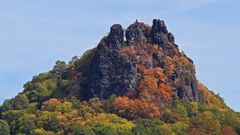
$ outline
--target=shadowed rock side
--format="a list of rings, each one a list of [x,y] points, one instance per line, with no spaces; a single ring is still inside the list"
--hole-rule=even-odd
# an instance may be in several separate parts
[[[174,36],[168,31],[164,22],[155,18],[152,27],[143,23],[136,22],[128,27],[124,33],[124,31],[121,25],[117,24],[113,25],[108,36],[103,38],[99,44],[93,57],[92,63],[90,66],[90,81],[88,87],[91,97],[97,96],[104,99],[108,98],[113,94],[120,96],[128,96],[131,98],[135,98],[139,96],[140,86],[141,81],[145,78],[145,74],[141,71],[160,68],[164,70],[164,76],[166,76],[168,85],[172,90],[171,94],[173,97],[176,93],[180,99],[184,99],[195,100],[201,103],[205,102],[202,92],[198,89],[194,66],[192,60],[188,58],[185,54],[180,53],[178,47],[175,43]],[[157,81],[157,86],[167,82]],[[170,69],[172,64],[174,68]],[[126,38],[124,42],[124,34]]]

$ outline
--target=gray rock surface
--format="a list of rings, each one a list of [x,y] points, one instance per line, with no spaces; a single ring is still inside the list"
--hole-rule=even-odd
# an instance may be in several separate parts
[[[165,64],[164,58],[167,56],[173,57],[174,56],[181,56],[178,47],[175,43],[174,36],[170,33],[168,31],[164,21],[156,19],[153,22],[152,28],[143,23],[136,22],[131,25],[127,28],[125,33],[126,41],[124,41],[124,31],[121,25],[116,24],[111,27],[110,32],[108,36],[103,38],[99,44],[93,58],[92,63],[90,67],[90,79],[88,87],[91,97],[109,98],[113,94],[120,96],[128,94],[129,92],[138,94],[139,84],[142,77],[138,70],[137,65],[140,64],[145,66],[146,68],[159,67],[163,68]],[[174,86],[175,81],[181,82],[182,84],[176,88],[177,95],[182,99],[195,100],[199,102],[204,103],[204,98],[202,92],[198,88],[196,79],[195,74],[190,74],[188,70],[183,71],[179,71],[176,69],[175,73],[171,76],[169,76],[171,82]],[[123,58],[120,51],[127,47],[138,47],[144,45],[145,49],[143,49],[136,52],[130,52],[134,53],[140,57],[140,61],[134,60],[134,58]],[[147,48],[151,48],[152,44],[157,44],[163,51],[162,53],[159,51],[152,52],[152,58],[147,58],[147,53],[148,55],[150,49],[146,49]],[[186,82],[185,78],[188,78],[188,82]],[[190,63],[192,61],[189,59]]]

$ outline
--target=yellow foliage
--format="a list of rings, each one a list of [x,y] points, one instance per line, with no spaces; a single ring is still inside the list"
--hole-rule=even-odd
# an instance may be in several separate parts
[[[47,131],[42,128],[38,129],[34,129],[32,133],[34,135],[55,135],[55,133],[50,131]]]
[[[210,108],[217,108],[219,110],[223,111],[227,111],[227,109],[228,109],[223,100],[220,99],[220,97],[218,97],[206,87],[202,84],[200,83],[198,83],[198,84],[199,91],[200,89],[203,93],[207,102],[207,106]]]

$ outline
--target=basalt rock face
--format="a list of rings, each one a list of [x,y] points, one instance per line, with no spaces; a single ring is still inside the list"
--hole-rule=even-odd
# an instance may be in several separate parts
[[[135,22],[135,23],[131,25],[127,28],[126,33],[127,45],[133,45],[138,46],[144,44],[149,37],[150,36],[149,34],[149,30],[148,26],[143,23]]]
[[[111,29],[110,34],[106,37],[102,39],[98,46],[95,54],[93,59],[90,71],[91,71],[89,87],[92,96],[96,96],[102,98],[107,98],[111,96],[113,94],[119,95],[123,95],[128,91],[137,88],[138,84],[138,74],[136,68],[136,64],[132,61],[126,61],[120,56],[119,51],[125,45],[124,40],[123,34],[123,30],[121,25],[116,25],[116,24],[111,27]]]
[[[152,27],[146,24],[138,22],[137,21],[131,25],[124,31],[121,25],[117,24],[113,25],[108,36],[104,37],[98,45],[97,49],[93,57],[92,63],[90,67],[90,79],[88,87],[91,97],[109,98],[113,94],[120,96],[126,95],[133,99],[139,96],[140,86],[141,80],[145,79],[145,74],[141,71],[146,69],[146,70],[159,68],[164,70],[164,76],[166,76],[168,85],[172,88],[172,95],[176,95],[181,99],[195,100],[201,103],[205,102],[202,92],[198,88],[193,62],[184,54],[180,53],[178,47],[175,43],[174,36],[168,30],[163,20],[154,19]],[[157,80],[157,85],[160,86],[163,82]],[[123,39],[125,34],[126,41]]]

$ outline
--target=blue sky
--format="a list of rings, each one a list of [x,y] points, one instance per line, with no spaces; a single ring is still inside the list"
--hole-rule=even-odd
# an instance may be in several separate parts
[[[54,64],[56,60],[70,60],[72,56],[80,55],[89,48],[95,47],[101,38],[109,32],[109,27],[115,23],[119,23],[126,27],[137,19],[144,22],[151,24],[153,18],[159,18],[165,20],[169,30],[175,35],[176,41],[182,51],[185,51],[194,61],[196,65],[198,79],[215,92],[220,94],[225,100],[228,105],[236,111],[240,111],[240,97],[238,85],[240,81],[240,72],[237,70],[240,69],[240,52],[240,42],[239,38],[240,32],[240,7],[239,9],[240,1],[236,0],[151,0],[147,1],[139,0],[104,0],[98,1],[88,0],[86,1],[74,0],[0,0],[0,59],[1,63],[0,70],[0,104],[5,99],[12,97],[22,91],[23,84],[39,73],[50,70]]]

